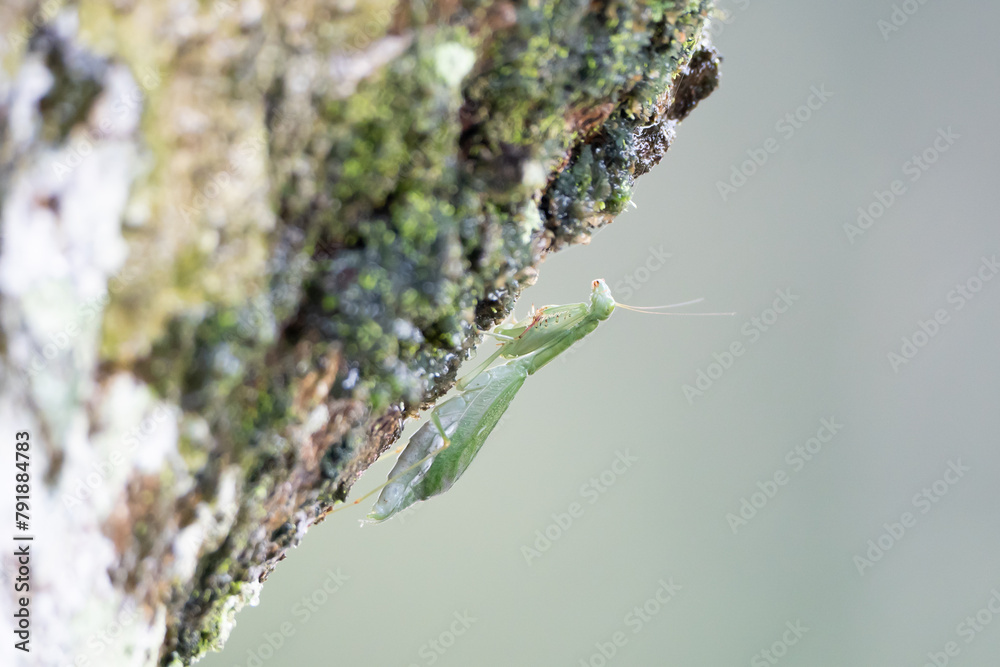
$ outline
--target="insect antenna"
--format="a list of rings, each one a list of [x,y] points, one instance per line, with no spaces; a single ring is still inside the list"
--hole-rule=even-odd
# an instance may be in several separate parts
[[[616,302],[616,307],[620,307],[631,311],[646,314],[662,315],[685,316],[734,316],[735,312],[699,313],[681,313],[661,312],[667,309],[691,305],[703,301],[703,298],[668,305],[654,306],[632,306],[622,303]]]
[[[627,309],[639,311],[649,311],[667,309],[690,305],[702,302],[705,298],[700,298],[692,300],[673,304],[656,306],[633,306],[615,302],[617,306],[621,306]]]

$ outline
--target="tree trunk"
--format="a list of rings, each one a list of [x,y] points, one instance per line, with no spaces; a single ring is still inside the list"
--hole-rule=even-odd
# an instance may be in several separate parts
[[[30,526],[13,532],[30,544],[30,654],[4,646],[6,665],[183,665],[224,643],[239,608],[256,596],[271,569],[347,492],[359,474],[398,438],[403,420],[447,391],[477,332],[504,317],[547,253],[584,241],[625,207],[635,178],[657,163],[673,139],[674,125],[716,87],[718,58],[707,39],[708,0],[474,2],[451,0],[351,2],[223,0],[211,2],[13,0],[0,7],[4,73],[0,83],[0,419],[11,463],[16,433],[28,434]],[[3,617],[13,619],[18,564],[4,547]],[[4,483],[2,516],[13,516],[15,498]]]

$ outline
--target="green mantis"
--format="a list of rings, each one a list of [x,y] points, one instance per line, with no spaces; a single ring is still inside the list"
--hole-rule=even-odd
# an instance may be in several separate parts
[[[657,308],[636,308],[616,303],[606,283],[599,279],[592,281],[591,299],[587,302],[541,308],[522,320],[512,324],[499,326],[489,334],[499,341],[498,349],[456,384],[457,395],[446,400],[433,409],[430,420],[416,432],[400,455],[385,484],[354,502],[358,503],[376,492],[382,490],[368,518],[374,522],[384,521],[415,503],[442,493],[450,488],[466,470],[507,409],[527,378],[596,329],[600,322],[608,319],[617,306],[642,312],[653,312]],[[488,368],[499,356],[511,361],[493,368]],[[688,305],[696,300],[673,306]]]

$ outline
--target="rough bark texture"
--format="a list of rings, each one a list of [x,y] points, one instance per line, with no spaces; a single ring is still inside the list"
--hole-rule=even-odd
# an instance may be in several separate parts
[[[361,472],[399,436],[403,420],[447,391],[481,328],[503,317],[546,253],[587,239],[626,206],[634,179],[659,162],[679,122],[717,83],[718,57],[703,36],[709,0],[477,2],[473,1],[221,0],[214,2],[13,0],[0,7],[3,73],[0,83],[0,419],[5,442],[18,430],[32,433],[33,664],[184,665],[225,641],[237,609],[256,596],[271,569],[346,492]],[[5,584],[0,613],[10,619],[10,587]],[[93,641],[111,627],[122,631],[113,642]]]

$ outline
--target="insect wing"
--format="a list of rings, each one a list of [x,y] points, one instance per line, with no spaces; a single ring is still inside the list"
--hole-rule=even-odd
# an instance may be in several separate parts
[[[459,422],[450,446],[435,457],[434,462],[418,485],[424,498],[439,494],[449,489],[465,471],[505,412],[527,377],[529,365],[521,360],[516,360],[485,372],[471,384],[465,394],[469,399],[467,413]]]
[[[381,521],[406,508],[418,499],[413,497],[412,489],[423,477],[432,464],[434,455],[445,443],[436,424],[429,419],[415,433],[399,456],[389,475],[389,481],[382,490],[368,517],[374,521]],[[467,399],[464,394],[446,400],[435,408],[436,416],[450,439],[467,409]]]
[[[408,444],[390,475],[391,482],[385,487],[368,518],[374,521],[381,521],[419,501],[425,500],[449,489],[465,471],[508,407],[527,377],[529,366],[518,359],[502,366],[488,370],[475,379],[463,394],[448,401],[437,408],[439,417],[451,441],[450,446],[442,450],[443,442],[434,424],[430,421],[417,432]],[[417,465],[425,457],[426,462]],[[399,479],[391,478],[398,473]]]

